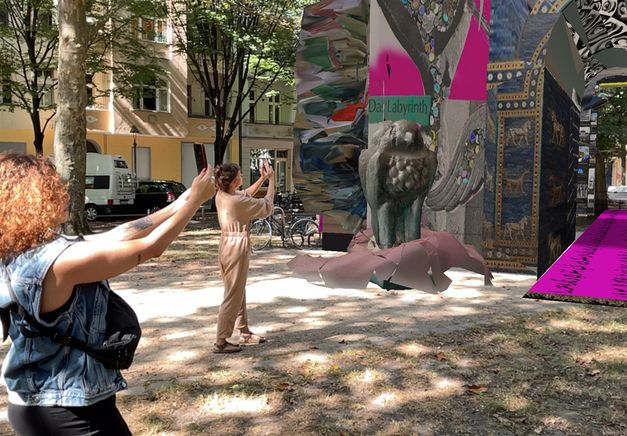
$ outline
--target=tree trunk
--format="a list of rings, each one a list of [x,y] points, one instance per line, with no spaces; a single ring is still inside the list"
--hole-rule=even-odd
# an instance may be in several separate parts
[[[222,136],[216,135],[214,142],[214,160],[215,164],[214,167],[223,163],[224,163],[224,157],[226,149],[226,145],[224,144],[224,140]],[[210,210],[212,212],[217,212],[215,201],[211,201],[211,205]]]
[[[597,153],[595,159],[595,183],[594,204],[595,216],[597,217],[608,208],[607,187],[605,177],[605,156],[601,153]]]
[[[214,143],[214,158],[215,166],[219,165],[224,162],[223,161],[224,152],[223,148],[224,148],[223,144],[222,139],[221,137],[216,136]]]
[[[57,119],[54,146],[55,162],[59,173],[68,186],[69,194],[69,219],[63,230],[69,234],[87,233],[89,229],[84,212],[86,156],[86,106],[87,102],[85,70],[86,58],[86,11],[85,0],[58,0],[59,48],[57,98]]]
[[[627,185],[627,166],[626,168],[627,160],[627,151],[624,145],[622,148],[621,146],[621,171],[622,169],[621,178],[621,185]]]
[[[34,139],[33,143],[35,148],[36,154],[41,155],[43,154],[43,149],[44,133],[41,127],[41,122],[39,114],[39,109],[33,108],[33,112],[30,115],[33,127]]]

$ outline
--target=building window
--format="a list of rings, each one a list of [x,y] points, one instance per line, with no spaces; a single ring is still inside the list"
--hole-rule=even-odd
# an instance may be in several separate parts
[[[3,82],[5,83],[0,83],[0,104],[9,105],[12,103],[12,98],[11,87],[9,82]]]
[[[205,116],[214,118],[215,116],[215,111],[212,105],[211,104],[209,96],[208,97],[205,93],[204,102],[204,114]]]
[[[280,98],[279,94],[270,97],[269,108],[269,124],[280,124]]]
[[[250,149],[250,184],[254,183],[260,176],[261,172],[261,168],[264,160],[267,160],[270,165],[274,165],[275,150],[271,149]],[[268,186],[268,181],[265,181],[262,186]]]
[[[55,98],[54,89],[48,88],[47,92],[42,95],[40,103],[42,107],[50,107],[54,106],[55,102]],[[48,86],[54,81],[55,70],[47,70],[44,74],[44,84]]]
[[[168,43],[167,32],[167,23],[165,19],[161,18],[134,18],[131,25],[135,37],[142,40],[160,43]]]
[[[46,12],[44,13],[38,17],[38,20],[44,31],[45,30],[53,30],[54,26],[56,23],[56,13]]]
[[[274,170],[276,175],[276,185],[278,192],[284,192],[288,191],[287,183],[288,167],[288,150],[276,150],[276,157],[274,166]]]
[[[192,98],[192,89],[191,85],[187,85],[187,106],[188,116],[192,116],[193,111],[192,104],[193,103]]]
[[[251,123],[255,123],[255,93],[254,91],[250,91],[249,96],[249,122]]]
[[[5,9],[2,7],[0,7],[0,26],[8,26],[9,24],[9,15],[7,9]]]
[[[250,184],[254,183],[260,176],[261,168],[265,159],[274,169],[276,180],[276,187],[278,192],[286,192],[288,189],[288,162],[289,150],[260,149],[250,149]],[[267,180],[262,186],[267,187],[268,185]]]
[[[136,88],[133,100],[133,108],[136,110],[140,110],[162,112],[170,112],[169,87],[166,83],[159,81],[159,83],[155,85],[143,85]]]
[[[93,83],[93,79],[94,75],[92,74],[87,74],[86,77],[86,85],[87,103],[87,107],[93,107],[95,103],[95,94],[94,92],[95,86]]]

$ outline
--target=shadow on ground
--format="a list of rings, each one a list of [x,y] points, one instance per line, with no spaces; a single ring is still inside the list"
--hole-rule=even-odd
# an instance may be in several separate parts
[[[186,231],[163,256],[111,281],[112,287],[132,304],[142,322],[144,334],[132,369],[124,372],[131,388],[120,394],[118,403],[133,432],[138,435],[325,434],[626,434],[627,311],[623,309],[529,300],[520,298],[536,280],[531,276],[496,274],[493,287],[485,287],[481,276],[457,270],[448,273],[454,284],[441,296],[412,291],[386,292],[373,286],[366,289],[329,289],[292,277],[285,264],[297,251],[276,249],[256,253],[252,261],[247,297],[252,329],[269,337],[268,343],[248,347],[234,356],[210,353],[222,291],[215,256],[218,230],[199,226]],[[10,433],[5,417],[0,433]],[[0,407],[6,414],[6,397]],[[8,348],[5,343],[0,350],[3,356]],[[317,252],[328,257],[338,254]]]
[[[135,367],[127,375],[132,389],[121,398],[122,407],[141,435],[163,431],[169,434],[289,434],[298,429],[298,434],[486,434],[625,434],[625,346],[627,314],[619,308],[561,309],[540,313],[508,316],[483,314],[450,315],[433,323],[421,316],[400,316],[382,304],[364,311],[363,302],[349,298],[334,298],[332,315],[323,301],[309,302],[279,297],[267,306],[252,308],[255,320],[272,316],[272,323],[261,323],[271,339],[266,344],[248,347],[238,355],[216,355],[209,352],[215,325],[215,308],[203,309],[187,317],[144,322],[147,341],[143,342]],[[318,319],[318,327],[306,325]]]

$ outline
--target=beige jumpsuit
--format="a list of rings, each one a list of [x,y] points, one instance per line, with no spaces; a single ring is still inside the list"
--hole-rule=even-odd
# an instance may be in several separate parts
[[[217,332],[217,339],[225,339],[231,337],[234,327],[239,330],[247,328],[247,319],[245,289],[251,250],[249,238],[249,221],[258,218],[264,218],[270,215],[273,209],[274,190],[269,188],[266,196],[260,199],[254,198],[244,191],[238,191],[232,194],[219,190],[215,198],[221,232],[221,238],[219,248],[219,256],[220,268],[224,284],[224,298],[219,310]]]

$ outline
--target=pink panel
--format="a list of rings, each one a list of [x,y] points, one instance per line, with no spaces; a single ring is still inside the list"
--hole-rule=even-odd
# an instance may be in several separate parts
[[[491,0],[484,0],[483,13],[483,15],[487,22],[489,22],[490,18],[490,14]]]
[[[408,55],[400,51],[387,49],[380,52],[375,62],[370,64],[369,75],[369,96],[423,96],[424,92],[421,75],[417,67]]]
[[[489,38],[479,26],[477,19],[472,17],[464,48],[452,82],[449,99],[454,100],[475,100],[486,101],[486,94],[487,66],[489,58]]]
[[[474,0],[475,5],[478,11],[481,11],[481,3],[483,3],[483,12],[482,14],[484,18],[488,21],[489,21],[490,13],[490,0]]]

